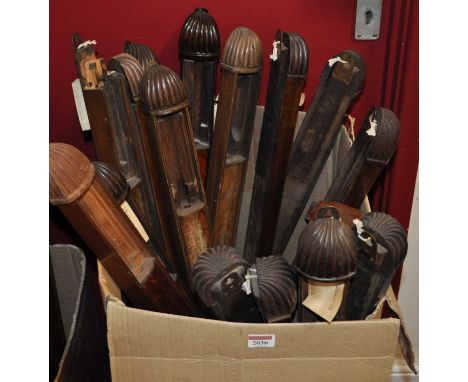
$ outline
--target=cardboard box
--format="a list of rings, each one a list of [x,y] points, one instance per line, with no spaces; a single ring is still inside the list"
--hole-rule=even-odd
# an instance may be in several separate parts
[[[116,382],[177,381],[231,382],[318,381],[389,381],[400,335],[400,320],[392,318],[379,320],[382,303],[370,320],[324,323],[252,324],[236,323],[156,313],[127,307],[121,300],[120,291],[103,267],[99,265],[99,281],[107,312],[108,340],[112,380]],[[242,249],[249,206],[256,151],[263,110],[260,106],[257,112],[249,170],[247,174],[236,248]],[[319,201],[325,194],[334,173],[336,161],[343,157],[350,144],[343,133],[329,159],[311,199]],[[294,256],[298,234],[295,233],[285,254],[286,259]],[[305,223],[300,222],[294,231],[300,231]],[[301,123],[305,113],[300,113],[297,126]],[[392,305],[398,305],[391,295]]]

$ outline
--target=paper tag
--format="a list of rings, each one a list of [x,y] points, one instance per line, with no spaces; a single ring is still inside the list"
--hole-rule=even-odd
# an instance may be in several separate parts
[[[377,121],[370,116],[369,118],[370,128],[365,132],[370,136],[376,136],[376,133]]]
[[[79,50],[86,47],[90,45],[95,45],[97,44],[96,40],[88,40],[84,42],[79,45],[78,45],[77,49]]]
[[[328,60],[329,66],[332,67],[336,62],[347,63],[348,63],[348,62],[344,60],[339,56],[335,57],[334,57]]]
[[[275,334],[249,334],[248,337],[248,348],[271,348],[275,347]]]
[[[88,116],[85,103],[80,81],[77,77],[72,83],[72,88],[75,100],[76,107],[79,120],[81,127],[82,131],[87,131],[91,130]]]
[[[138,218],[130,206],[125,200],[121,205],[122,210],[123,210],[137,230],[140,234],[146,243],[149,239],[149,237],[147,234]]]
[[[278,41],[274,40],[272,46],[273,44],[273,50],[271,55],[269,56],[271,60],[276,61],[278,58],[278,46],[280,43],[280,41]]]
[[[305,94],[306,93],[302,92],[300,98],[299,105],[300,107],[304,104],[305,100]]]
[[[328,322],[332,321],[336,315],[340,307],[342,302],[345,283],[335,284],[308,281],[308,295],[302,303],[304,306],[323,318]]]

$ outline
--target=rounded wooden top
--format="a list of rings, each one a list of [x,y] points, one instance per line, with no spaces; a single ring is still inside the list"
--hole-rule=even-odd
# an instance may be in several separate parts
[[[182,27],[179,37],[179,57],[197,60],[216,60],[219,58],[220,50],[220,41],[218,28],[216,22],[206,9],[202,8],[197,8],[185,21]]]
[[[276,255],[256,259],[256,270],[262,310],[269,322],[272,320],[289,321],[289,317],[293,314],[297,302],[296,279],[295,272],[286,260],[281,256]]]
[[[406,256],[408,248],[407,236],[407,232],[405,229],[396,219],[389,215],[381,212],[372,212],[365,215],[362,220],[364,229],[373,235],[377,242],[384,246],[389,252],[395,262],[394,266],[397,267],[402,263]]]
[[[186,90],[181,80],[174,71],[165,66],[157,64],[154,64],[146,69],[140,85],[140,90],[142,106],[146,109],[159,115],[169,114],[175,112],[188,105],[189,102]]]
[[[131,41],[126,41],[124,45],[124,52],[134,56],[140,63],[144,70],[150,65],[154,63],[160,63],[156,55],[152,50],[152,49],[145,45],[141,44],[132,43]]]
[[[143,76],[144,70],[139,61],[135,57],[131,55],[126,53],[122,53],[113,57],[109,60],[108,69],[114,71],[124,74],[127,80],[128,89],[134,103],[135,102],[139,102],[140,96],[139,85]]]
[[[326,282],[339,282],[353,277],[356,271],[357,245],[356,238],[351,228],[339,220],[333,217],[323,217],[310,222],[303,230],[300,236],[299,241],[297,254],[295,260],[295,264],[301,274],[305,277],[312,280]]]
[[[232,71],[244,73],[253,73],[258,71],[261,69],[263,61],[263,52],[261,40],[255,32],[245,27],[239,27],[232,31],[227,40],[224,48],[221,65],[224,68]]]
[[[95,176],[95,167],[83,153],[73,146],[63,143],[49,143],[49,200],[52,205],[69,204],[81,197],[90,186]]]
[[[400,124],[398,118],[391,110],[379,107],[375,107],[371,112],[360,131],[359,134],[366,134],[366,135],[372,131],[373,137],[373,143],[368,154],[368,159],[381,161],[387,165],[397,148],[400,134]],[[374,131],[369,129],[372,129],[371,122],[374,126]]]
[[[308,71],[308,48],[306,43],[304,39],[299,35],[295,33],[286,33],[289,37],[290,60],[289,65],[288,71],[288,75],[293,76],[306,76]]]
[[[193,267],[192,272],[192,282],[194,289],[206,305],[209,306],[213,304],[212,287],[214,283],[221,273],[227,269],[236,266],[248,266],[247,262],[243,259],[242,255],[235,250],[235,248],[228,246],[216,246],[209,249],[200,255]]]
[[[125,177],[116,169],[112,166],[104,162],[94,161],[93,164],[100,178],[114,197],[116,201],[120,204],[126,200],[130,187],[126,181]]]

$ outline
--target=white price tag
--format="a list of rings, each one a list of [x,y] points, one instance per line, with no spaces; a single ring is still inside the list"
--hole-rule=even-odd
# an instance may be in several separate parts
[[[275,347],[275,334],[249,334],[248,337],[248,348],[271,348]]]

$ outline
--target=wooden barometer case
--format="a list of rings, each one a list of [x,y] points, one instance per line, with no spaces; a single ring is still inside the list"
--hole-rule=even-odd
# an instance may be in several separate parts
[[[389,162],[393,155],[398,145],[400,130],[399,120],[393,112],[385,108],[375,107],[371,111],[365,120],[358,134],[356,139],[353,143],[327,193],[324,200],[337,202],[346,204],[352,207],[359,208],[379,175],[383,169]]]
[[[273,246],[273,253],[282,254],[284,251],[316,184],[341,128],[342,121],[352,101],[363,89],[366,68],[363,60],[357,53],[350,51],[345,51],[330,59],[321,73],[320,84],[313,101],[307,112],[293,145],[288,166],[279,215]]]
[[[181,78],[187,91],[190,104],[190,114],[200,169],[204,186],[206,183],[210,147],[214,121],[214,109],[216,68],[220,52],[220,40],[218,28],[216,22],[206,9],[198,8],[185,20],[179,35],[179,54]]]
[[[61,143],[51,143],[49,147],[49,202],[57,206],[80,235],[118,285],[137,308],[183,315],[197,315],[199,311],[197,306],[192,302],[183,288],[173,280],[163,263],[151,249],[116,201],[114,197],[96,174],[95,166],[75,147]]]
[[[239,27],[232,32],[226,42],[221,62],[221,87],[210,155],[207,184],[207,198],[213,230],[214,245],[233,245],[235,241],[242,197],[244,181],[251,141],[253,126],[261,79],[262,57],[262,45],[258,36],[248,28]]]
[[[178,76],[171,70],[163,65],[153,64],[146,69],[141,84],[140,90],[142,106],[146,119],[145,127],[148,146],[145,150],[146,155],[153,159],[153,169],[150,173],[151,182],[160,213],[160,219],[166,247],[172,246],[178,272],[185,281],[189,283],[190,271],[200,254],[211,246],[211,232],[205,195],[198,165],[190,119],[188,98],[184,85]]]
[[[307,76],[308,58],[308,50],[305,41],[297,34],[277,31],[273,52],[270,62],[270,74],[266,101],[255,170],[255,176],[244,251],[245,258],[252,264],[256,257],[268,256],[272,254],[273,238],[275,233],[286,173],[286,169],[293,140],[300,100]]]

